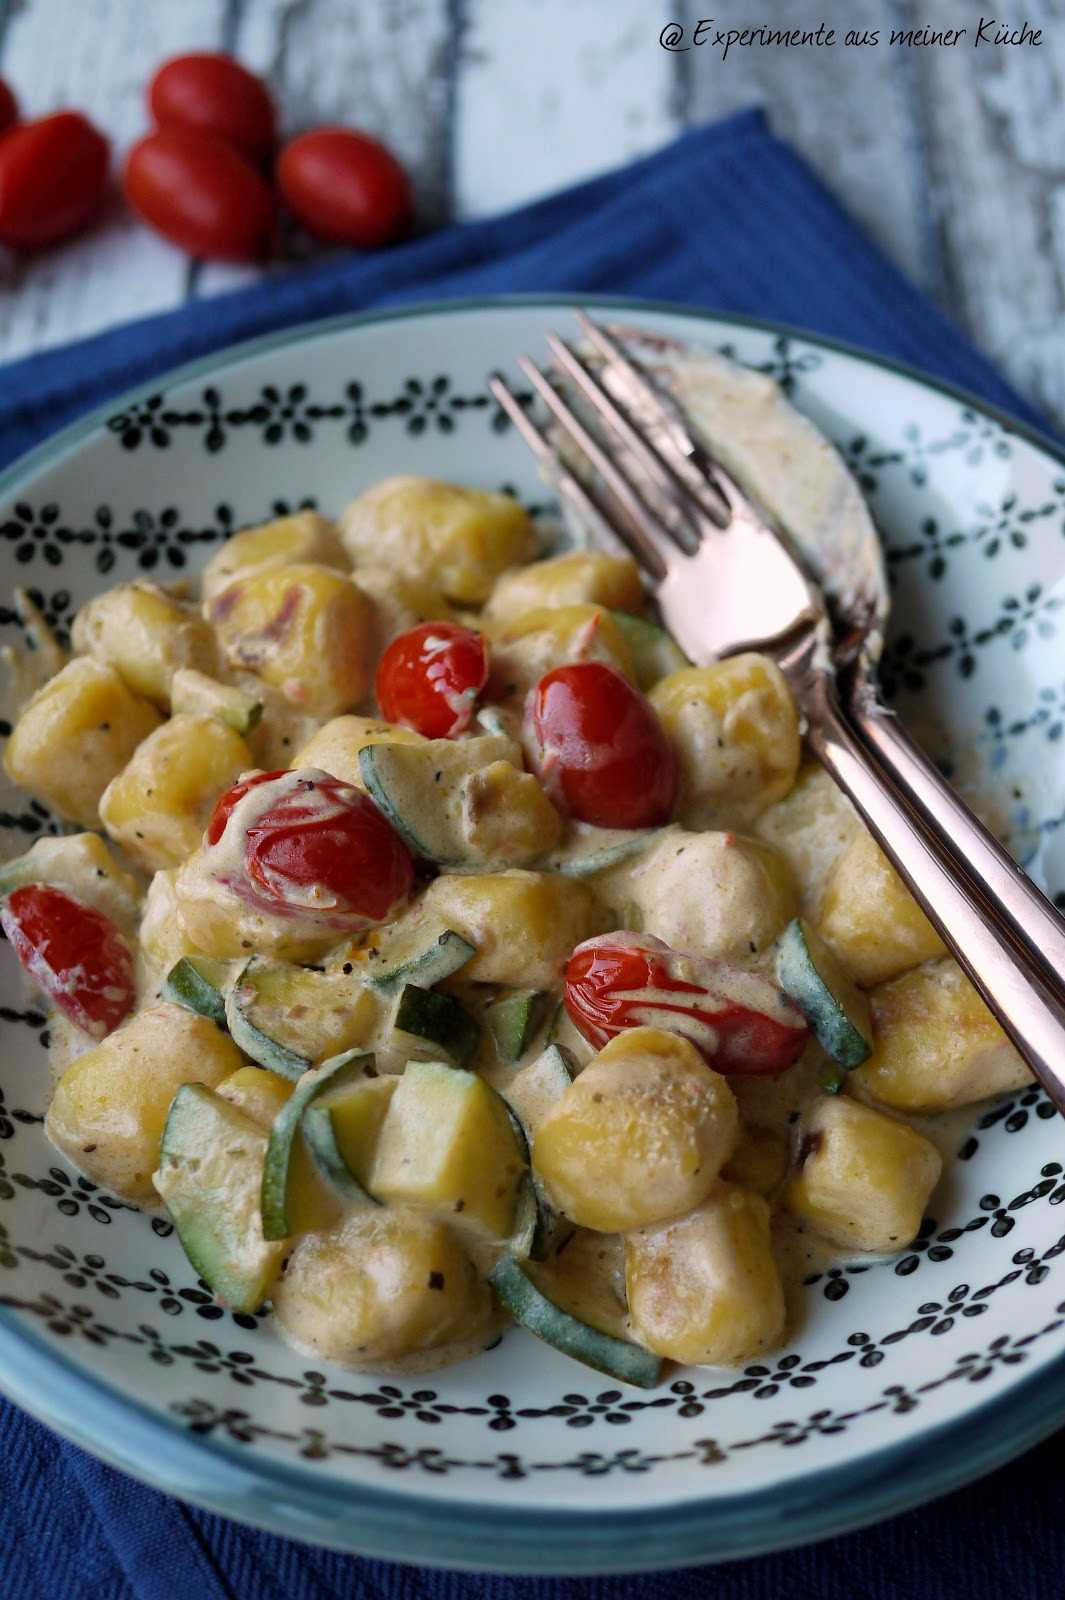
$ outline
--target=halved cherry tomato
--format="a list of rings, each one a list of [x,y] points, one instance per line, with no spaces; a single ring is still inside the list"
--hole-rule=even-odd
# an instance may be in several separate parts
[[[240,827],[238,867],[218,876],[242,899],[275,915],[309,916],[339,928],[355,930],[370,923],[386,920],[410,894],[414,877],[413,859],[406,845],[366,794],[316,769],[261,773],[233,785],[216,803],[205,834],[205,863],[210,868],[210,850],[232,843],[226,836],[233,827]],[[263,785],[272,785],[259,807],[246,808],[237,818],[233,814],[246,795]]]
[[[269,185],[248,159],[230,144],[211,135],[184,128],[166,128],[147,135],[129,150],[123,174],[123,189],[131,208],[150,226],[174,244],[199,258],[238,261],[257,260],[267,253],[276,217],[276,203]]]
[[[0,244],[19,250],[46,248],[83,229],[99,211],[106,192],[110,149],[108,141],[80,112],[64,111],[10,128],[0,143]]]
[[[375,139],[353,130],[336,127],[315,129],[293,138],[283,149],[277,167],[277,181],[283,197],[291,212],[308,230],[321,238],[357,247],[378,247],[391,241],[405,228],[412,211],[411,187],[405,172],[388,150]]]
[[[134,961],[128,942],[106,915],[57,889],[43,885],[28,885],[13,891],[0,911],[0,923],[23,967],[63,1013],[92,1036],[101,1039],[121,1023],[134,1005]]]
[[[380,658],[376,675],[376,695],[382,715],[390,721],[408,726],[430,738],[451,738],[464,731],[470,722],[476,699],[488,676],[488,661],[484,635],[451,622],[430,621],[407,630],[392,640]]]
[[[566,968],[564,1007],[580,1034],[598,1049],[626,1028],[649,1026],[684,1035],[716,1070],[731,1075],[780,1073],[795,1063],[804,1048],[811,1030],[800,1008],[777,985],[760,973],[739,968],[723,960],[680,954],[655,937],[624,931],[597,936],[576,947]]]
[[[0,78],[0,136],[19,121],[19,110],[17,100],[11,88],[4,80]]]
[[[158,128],[186,128],[223,138],[257,164],[263,164],[271,158],[276,142],[276,114],[272,97],[264,82],[231,57],[221,53],[194,53],[171,59],[158,68],[148,87],[148,103],[150,112]]]
[[[676,791],[676,760],[673,748],[646,698],[619,671],[601,662],[581,662],[554,669],[539,680],[526,702],[523,737],[528,758],[554,802],[578,820],[606,827],[627,829],[660,825],[668,820]]]

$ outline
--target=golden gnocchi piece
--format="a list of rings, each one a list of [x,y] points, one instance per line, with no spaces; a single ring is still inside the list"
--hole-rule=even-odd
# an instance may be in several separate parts
[[[315,510],[306,510],[240,530],[229,538],[204,569],[200,586],[204,602],[208,604],[238,576],[245,577],[272,567],[311,563],[346,572],[350,565],[335,524]]]
[[[849,800],[821,765],[809,760],[801,765],[795,783],[785,798],[769,806],[753,823],[751,832],[786,861],[799,888],[801,916],[815,923],[833,864],[862,825]]]
[[[152,1175],[158,1166],[159,1146],[171,1102],[181,1084],[199,1082],[211,1089],[243,1064],[239,1049],[213,1022],[179,1005],[164,1002],[137,1014],[92,1049],[79,1056],[60,1078],[46,1116],[45,1130],[52,1143],[90,1179],[129,1201],[141,1202],[153,1199]]]
[[[783,1193],[788,1209],[826,1239],[844,1249],[866,1252],[891,1252],[904,1248],[917,1234],[928,1199],[940,1177],[942,1161],[937,1147],[909,1126],[843,1095],[822,1097],[804,1121],[800,1164]]]
[[[376,609],[378,622],[377,647],[380,652],[399,634],[425,621],[454,620],[455,613],[436,585],[425,579],[384,566],[360,566],[354,575],[360,587],[372,600]]]
[[[274,1312],[291,1343],[314,1359],[336,1360],[357,1369],[402,1363],[458,1344],[468,1354],[487,1341],[494,1323],[490,1293],[459,1239],[443,1223],[422,1213],[398,1207],[373,1207],[352,1213],[328,1231],[308,1234],[300,1240],[273,1295]]]
[[[169,709],[171,682],[176,671],[189,668],[209,675],[217,673],[220,660],[218,646],[210,626],[192,605],[183,603],[151,583],[139,581],[117,586],[89,600],[79,611],[74,621],[72,638],[75,651],[114,667],[134,692],[150,700],[164,710]]]
[[[736,1102],[725,1078],[708,1067],[687,1039],[653,1028],[631,1028],[613,1038],[583,1070],[541,1121],[532,1147],[532,1167],[555,1208],[582,1227],[605,1233],[621,1233],[685,1213],[705,1200],[736,1143],[740,1126]]]
[[[870,991],[874,1047],[868,1059],[846,1079],[848,1088],[860,1097],[909,1113],[933,1113],[979,1101],[995,1094],[1023,1087],[1033,1081],[1029,1070],[958,964],[948,958],[912,970]]]
[[[216,717],[180,713],[167,721],[140,744],[123,770],[111,782],[100,799],[99,812],[106,831],[138,865],[149,871],[178,866],[198,847],[216,798],[253,766],[252,756],[240,734]]]
[[[882,983],[925,961],[947,954],[945,945],[870,833],[860,828],[837,858],[826,883],[816,928],[848,972],[863,988]]]
[[[435,585],[450,602],[478,606],[487,600],[496,580],[507,568],[532,559],[537,553],[537,537],[529,514],[509,495],[468,488],[409,474],[382,480],[351,503],[340,517],[341,538],[354,565],[383,565]]]
[[[276,1117],[291,1097],[296,1087],[294,1082],[260,1066],[243,1065],[216,1085],[216,1093],[249,1117],[265,1130],[270,1130]]]
[[[98,825],[99,800],[112,779],[123,769],[137,747],[163,720],[155,706],[132,691],[115,668],[86,656],[72,660],[34,696],[15,725],[4,754],[4,767],[11,779],[63,817],[91,828]]]
[[[445,874],[430,884],[421,899],[422,906],[473,944],[477,953],[463,968],[464,980],[548,989],[558,986],[573,948],[597,929],[598,913],[591,890],[582,882],[547,873],[513,869],[505,872],[474,875]]]
[[[174,965],[183,957],[200,953],[184,925],[175,889],[177,869],[155,871],[145,895],[138,936],[139,989],[143,992],[155,991]]]
[[[761,1196],[720,1180],[698,1208],[677,1219],[639,1229],[626,1237],[626,1282],[632,1328],[639,1342],[659,1355],[688,1364],[735,1364],[749,1360],[778,1344],[784,1331],[785,1305],[783,1289],[770,1247],[770,1208]]]
[[[489,692],[502,700],[521,702],[543,675],[557,667],[575,662],[596,661],[613,667],[631,681],[636,681],[631,651],[615,619],[601,606],[574,604],[557,608],[543,607],[524,614],[491,639]]]
[[[359,750],[379,743],[398,744],[422,744],[425,737],[415,731],[377,718],[347,714],[332,719],[321,726],[293,757],[285,764],[293,768],[310,767],[317,768],[354,787],[366,789],[359,763]]]
[[[208,611],[231,666],[253,671],[297,709],[326,719],[351,709],[364,699],[372,684],[376,650],[377,619],[373,603],[350,577],[323,566],[296,564],[266,568],[238,578],[212,600]]]
[[[500,760],[469,774],[463,782],[461,792],[461,830],[471,850],[493,864],[518,866],[537,862],[560,840],[563,829],[562,817],[549,800],[535,777],[518,769],[508,761]]]
[[[800,763],[800,728],[797,704],[778,666],[766,656],[748,652],[702,667],[693,667],[669,674],[651,689],[648,696],[678,756],[678,814],[701,825],[724,822],[749,823],[791,791]]]
[[[651,845],[628,873],[628,891],[645,931],[686,953],[744,961],[763,953],[798,912],[798,899],[794,881],[784,860],[761,842],[729,832],[689,832],[670,827]]]
[[[641,575],[632,558],[587,551],[573,551],[504,572],[494,587],[485,608],[485,618],[497,629],[516,622],[529,612],[544,608],[560,608],[575,605],[589,605],[627,611],[638,611],[644,599]]]

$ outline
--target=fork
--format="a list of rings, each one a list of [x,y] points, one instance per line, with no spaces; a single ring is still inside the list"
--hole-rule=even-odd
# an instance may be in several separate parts
[[[847,796],[1058,1109],[1065,1115],[1065,920],[957,796],[879,698],[872,652],[862,648],[869,625],[834,632],[825,601],[786,538],[729,474],[679,409],[602,326],[577,313],[592,359],[551,333],[552,379],[526,357],[518,364],[551,415],[550,432],[538,424],[498,373],[488,386],[595,544],[637,560],[670,633],[696,666],[748,649],[776,660],[798,703],[812,751]],[[570,463],[575,451],[595,470],[591,477]]]

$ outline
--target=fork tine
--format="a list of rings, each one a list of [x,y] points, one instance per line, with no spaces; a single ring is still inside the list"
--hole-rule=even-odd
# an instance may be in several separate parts
[[[627,414],[576,352],[556,335],[548,333],[546,340],[557,368],[572,381],[600,415],[606,419],[664,500],[660,513],[665,527],[685,553],[694,554],[703,535],[696,516],[701,509],[666,460],[661,456],[648,436],[638,431]]]
[[[635,487],[568,404],[529,358],[521,357],[518,365],[564,430],[582,450],[605,483],[625,520],[625,527],[615,529],[630,547],[634,555],[657,581],[663,581],[675,561],[677,548],[668,537],[657,531],[657,514],[648,507]]]
[[[668,401],[616,340],[582,311],[577,308],[575,315],[579,326],[597,350],[627,396],[635,398],[638,408],[644,412],[647,424],[654,427],[665,453],[672,454],[674,468],[688,485],[696,484],[720,526],[727,527],[736,503],[736,491],[730,480],[724,485],[720,479],[721,469],[708,450],[705,442],[692,433],[679,409]]]
[[[595,502],[583,484],[565,464],[547,438],[531,419],[519,400],[506,384],[500,374],[492,374],[488,381],[488,388],[531,449],[547,477],[569,501],[578,519],[587,529],[592,540],[611,555],[640,557],[640,553],[631,549]]]

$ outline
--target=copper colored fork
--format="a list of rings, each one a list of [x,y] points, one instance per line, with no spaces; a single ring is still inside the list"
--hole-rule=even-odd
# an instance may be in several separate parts
[[[796,697],[814,753],[855,805],[893,864],[1059,1110],[1065,1111],[1065,920],[977,820],[879,699],[873,652],[863,648],[873,614],[829,615],[823,595],[788,540],[732,478],[682,411],[605,329],[578,312],[585,343],[580,351],[551,334],[552,379],[526,358],[518,363],[549,413],[548,426],[538,425],[499,375],[489,386],[595,544],[632,555],[648,579],[663,620],[689,658],[698,665],[744,650],[757,650],[776,660]]]

